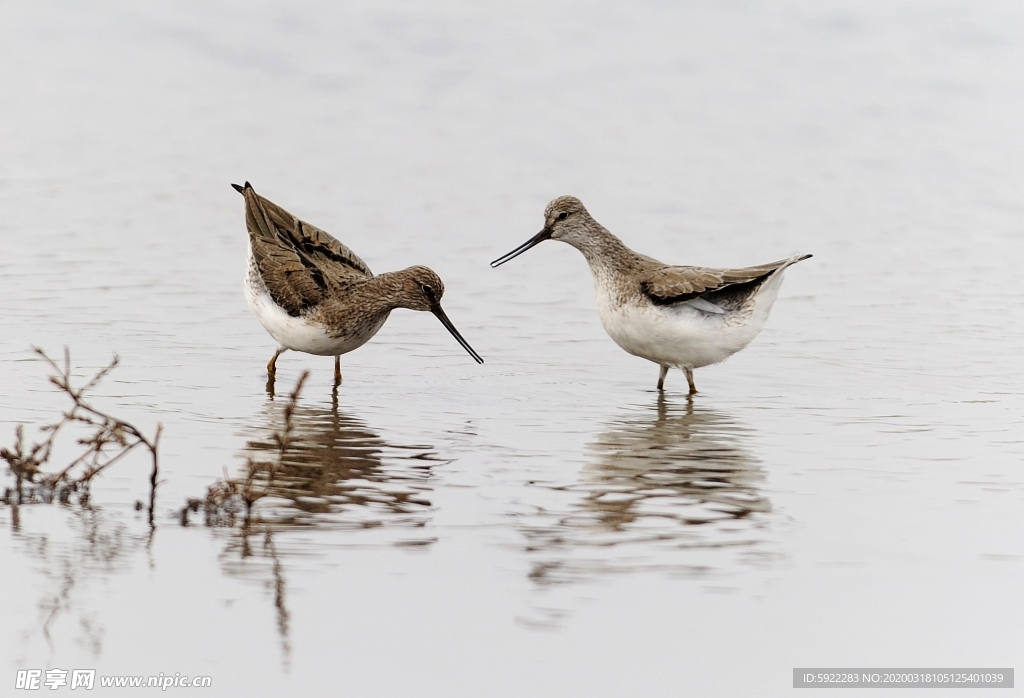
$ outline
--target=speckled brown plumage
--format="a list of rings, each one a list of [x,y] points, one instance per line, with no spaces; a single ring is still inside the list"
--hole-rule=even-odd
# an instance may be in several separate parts
[[[273,379],[277,356],[289,349],[320,355],[335,355],[335,380],[340,382],[340,366],[337,357],[362,345],[377,332],[395,308],[405,308],[432,312],[478,362],[483,362],[449,321],[440,306],[445,285],[434,271],[422,266],[374,275],[367,264],[349,248],[324,231],[307,223],[260,195],[246,182],[245,186],[231,185],[245,197],[245,215],[249,238],[249,267],[246,279],[246,295],[250,306],[268,332],[278,341],[278,349],[268,365],[268,372]]]
[[[296,317],[335,294],[343,293],[354,286],[374,276],[369,266],[350,249],[324,231],[301,220],[281,207],[256,193],[250,185],[240,189],[245,198],[245,216],[254,262],[263,282],[274,301],[291,316]]]
[[[733,295],[742,288],[749,295],[755,292],[763,280],[780,268],[790,263],[790,259],[741,269],[719,269],[684,266],[662,266],[637,276],[641,290],[654,303],[667,305],[702,297],[709,299],[713,294],[725,299],[725,290],[733,289]]]

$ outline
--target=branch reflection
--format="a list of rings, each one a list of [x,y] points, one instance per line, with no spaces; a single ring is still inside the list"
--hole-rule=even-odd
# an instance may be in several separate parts
[[[215,507],[207,506],[205,522],[210,526],[231,528],[220,562],[228,574],[260,579],[273,594],[283,663],[289,667],[291,649],[285,560],[310,558],[321,553],[324,545],[394,545],[424,548],[437,540],[423,532],[434,510],[429,499],[432,470],[439,460],[429,446],[405,446],[388,443],[362,420],[339,410],[335,400],[330,406],[293,403],[286,449],[281,454],[283,405],[267,402],[256,426],[250,431],[242,454],[247,464],[239,489],[263,492],[247,515],[242,498],[224,501]],[[310,538],[311,531],[334,531],[340,529],[349,532],[341,539]],[[183,522],[187,522],[187,511],[183,511]],[[301,531],[303,536],[289,535]]]
[[[9,591],[28,599],[38,596],[39,630],[26,629],[20,633],[19,656],[9,658],[20,664],[32,657],[48,656],[52,658],[68,651],[68,639],[97,659],[101,654],[105,629],[102,617],[94,610],[90,598],[100,586],[116,575],[130,573],[144,553],[152,539],[152,530],[142,534],[140,515],[129,521],[95,506],[75,504],[0,507],[0,522],[7,524],[5,512],[9,512],[12,547],[33,561],[29,568],[14,567],[6,572]]]
[[[432,469],[439,460],[429,446],[400,446],[388,443],[360,419],[339,410],[336,405],[322,406],[299,404],[295,407],[290,444],[277,465],[279,446],[275,436],[280,420],[280,406],[267,402],[260,424],[246,444],[244,451],[248,468],[256,468],[264,479],[273,471],[273,479],[268,486],[268,497],[260,501],[260,519],[281,526],[308,526],[361,529],[385,526],[424,527],[433,508],[429,498]]]

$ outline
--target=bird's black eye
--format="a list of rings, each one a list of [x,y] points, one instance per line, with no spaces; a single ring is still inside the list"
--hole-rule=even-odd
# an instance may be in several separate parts
[[[434,290],[432,286],[425,284],[423,284],[421,288],[425,295],[431,298],[434,296]]]
[[[563,221],[567,218],[568,214],[567,212],[562,212],[558,214],[557,218],[559,221]]]

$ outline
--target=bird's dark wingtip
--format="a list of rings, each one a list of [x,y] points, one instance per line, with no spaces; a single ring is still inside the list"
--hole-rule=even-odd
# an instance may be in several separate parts
[[[231,186],[238,192],[244,194],[245,188],[247,188],[231,182]]]

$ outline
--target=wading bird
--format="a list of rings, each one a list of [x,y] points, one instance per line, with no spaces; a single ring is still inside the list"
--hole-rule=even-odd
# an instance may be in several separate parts
[[[697,392],[692,371],[722,361],[747,346],[763,327],[779,291],[785,268],[812,255],[797,255],[784,260],[747,268],[725,269],[667,265],[630,249],[591,216],[579,199],[563,195],[546,206],[544,228],[525,243],[490,264],[495,268],[547,239],[558,240],[572,245],[584,255],[593,274],[599,318],[608,335],[626,352],[660,364],[657,388],[662,391],[668,369],[674,367],[685,371],[691,394]]]
[[[340,356],[362,346],[381,328],[393,309],[405,308],[433,313],[478,364],[484,362],[460,334],[443,311],[440,303],[445,287],[436,273],[425,266],[414,266],[398,271],[374,275],[364,261],[351,250],[326,232],[306,223],[260,195],[246,182],[244,186],[232,184],[245,198],[245,217],[249,234],[248,269],[245,280],[245,293],[249,305],[263,326],[278,343],[277,349],[267,366],[269,389],[275,376],[277,358],[288,349],[316,355],[335,357],[335,386],[341,382]]]

